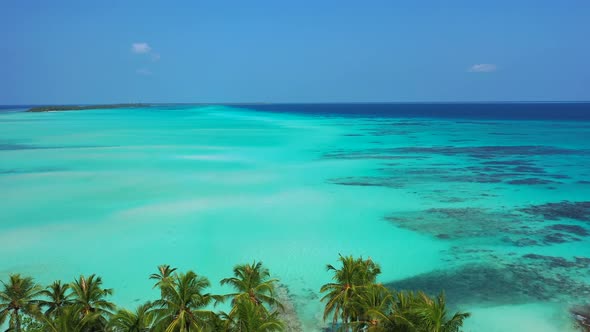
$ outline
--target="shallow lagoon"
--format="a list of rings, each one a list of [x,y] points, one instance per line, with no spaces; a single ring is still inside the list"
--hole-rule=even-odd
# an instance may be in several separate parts
[[[317,290],[330,279],[324,264],[335,262],[338,253],[369,256],[382,265],[381,282],[398,288],[445,289],[453,307],[473,312],[465,331],[566,331],[571,328],[567,306],[590,297],[590,170],[590,122],[478,120],[444,118],[357,117],[265,112],[225,106],[163,106],[141,109],[38,113],[0,112],[0,238],[1,246],[0,278],[11,272],[30,273],[46,284],[56,278],[69,280],[81,273],[101,273],[107,287],[114,287],[116,303],[130,306],[156,295],[147,277],[158,264],[166,263],[206,275],[213,282],[215,292],[225,292],[216,282],[230,274],[233,264],[260,259],[288,286],[306,330],[319,329],[322,308]]]

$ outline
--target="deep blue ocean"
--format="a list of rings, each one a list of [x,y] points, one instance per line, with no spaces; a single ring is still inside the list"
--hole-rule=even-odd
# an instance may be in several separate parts
[[[578,102],[532,103],[523,102],[519,103],[342,103],[310,104],[240,104],[231,106],[249,108],[262,111],[307,114],[307,115],[371,117],[391,117],[398,118],[402,117],[419,118],[480,119],[503,120],[550,120],[573,121],[590,121],[590,102]]]

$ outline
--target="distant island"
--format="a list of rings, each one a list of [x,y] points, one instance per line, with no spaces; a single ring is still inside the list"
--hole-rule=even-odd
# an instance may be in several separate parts
[[[62,105],[42,106],[34,107],[27,110],[27,112],[39,112],[62,111],[74,111],[78,110],[99,109],[105,109],[128,108],[137,108],[146,107],[150,104],[132,103],[127,104],[117,104],[95,105]]]

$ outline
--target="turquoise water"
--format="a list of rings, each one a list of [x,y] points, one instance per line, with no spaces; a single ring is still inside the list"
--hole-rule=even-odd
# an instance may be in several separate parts
[[[55,279],[69,280],[80,274],[101,273],[107,287],[115,288],[114,300],[125,307],[156,296],[147,277],[163,262],[209,276],[215,292],[227,292],[217,281],[230,275],[233,264],[261,259],[289,288],[306,331],[320,330],[322,323],[318,289],[331,278],[325,270],[326,263],[335,263],[338,253],[369,256],[382,265],[380,281],[396,288],[419,288],[434,292],[444,287],[452,307],[473,312],[465,331],[567,331],[572,329],[567,309],[590,296],[590,202],[590,147],[589,122],[529,121],[337,117],[265,112],[221,106],[191,107],[162,106],[143,109],[37,113],[0,112],[0,253],[0,279],[13,271],[33,275],[45,284]]]

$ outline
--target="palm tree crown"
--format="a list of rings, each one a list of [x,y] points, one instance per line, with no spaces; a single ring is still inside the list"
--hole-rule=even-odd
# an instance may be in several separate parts
[[[210,286],[210,284],[207,278],[199,276],[194,271],[189,271],[184,274],[175,274],[171,283],[164,286],[163,298],[154,302],[157,307],[156,313],[160,318],[158,326],[167,332],[180,332],[199,331],[206,330],[210,325],[212,320],[213,312],[204,309],[211,301],[213,297],[209,294],[203,294],[204,289]]]
[[[113,294],[113,289],[102,289],[102,278],[93,274],[87,277],[82,275],[70,285],[73,293],[73,304],[82,308],[82,313],[85,315],[92,312],[99,312],[108,315],[115,309],[115,305],[104,298]]]
[[[169,286],[173,280],[173,273],[178,269],[174,268],[173,267],[172,269],[170,265],[160,265],[156,268],[158,269],[158,273],[154,273],[150,275],[149,279],[157,280],[156,285],[155,283],[154,288],[157,287],[162,288],[166,286]]]
[[[270,332],[283,331],[284,325],[278,318],[278,312],[276,311],[269,313],[265,310],[263,306],[258,305],[246,298],[238,298],[234,304],[234,308],[231,314],[222,314],[226,321],[225,331],[232,332],[240,332],[244,331],[253,332]]]
[[[222,279],[220,285],[231,285],[237,292],[225,295],[226,298],[232,298],[233,304],[239,299],[244,299],[248,300],[257,306],[264,304],[277,307],[282,308],[282,304],[274,297],[274,284],[279,280],[270,278],[270,274],[268,269],[262,266],[262,262],[254,262],[251,264],[243,264],[235,266],[233,270],[234,277]]]
[[[3,289],[0,293],[0,326],[4,323],[7,317],[9,317],[9,331],[21,332],[21,315],[36,315],[38,311],[38,302],[36,299],[40,294],[42,288],[34,282],[33,278],[27,277],[23,277],[19,274],[13,274],[9,276],[8,284],[3,282]]]
[[[327,270],[333,272],[332,278],[334,282],[326,284],[321,287],[320,292],[327,293],[321,300],[327,302],[325,308],[323,318],[327,319],[331,314],[333,326],[337,323],[338,319],[341,319],[343,324],[347,324],[358,317],[356,313],[355,307],[361,292],[370,285],[375,283],[377,275],[381,272],[380,267],[370,259],[365,260],[361,258],[356,259],[351,256],[344,256],[340,255],[339,260],[342,264],[342,268],[337,268],[332,265],[327,265]]]
[[[38,301],[41,307],[46,307],[45,314],[49,316],[54,314],[57,315],[63,310],[63,308],[73,303],[70,298],[72,293],[68,293],[70,286],[67,284],[62,284],[61,281],[55,281],[49,286],[40,292],[40,295],[44,296],[46,299]]]
[[[76,280],[69,285],[72,291],[72,305],[78,309],[85,325],[91,326],[91,331],[98,330],[102,330],[107,325],[108,319],[112,314],[116,306],[105,298],[113,294],[113,289],[102,289],[102,279],[93,274],[87,277],[82,275]],[[92,322],[87,322],[89,320]]]
[[[464,320],[470,316],[470,313],[457,312],[452,317],[448,317],[444,293],[442,293],[434,299],[430,298],[424,292],[419,292],[417,300],[413,310],[412,310],[417,320],[415,325],[419,325],[421,331],[428,332],[458,332],[463,323]]]

